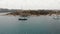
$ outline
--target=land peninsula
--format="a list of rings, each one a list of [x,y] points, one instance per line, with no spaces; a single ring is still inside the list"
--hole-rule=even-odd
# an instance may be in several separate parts
[[[33,15],[38,16],[43,15],[47,15],[51,16],[53,14],[60,15],[60,10],[16,10],[13,12],[11,12],[5,15],[10,15],[17,16],[15,15],[26,16],[33,16],[31,15],[35,16]]]

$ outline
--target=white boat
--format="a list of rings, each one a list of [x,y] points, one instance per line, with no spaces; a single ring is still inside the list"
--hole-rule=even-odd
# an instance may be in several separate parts
[[[60,19],[60,16],[58,15],[53,15],[53,19]]]

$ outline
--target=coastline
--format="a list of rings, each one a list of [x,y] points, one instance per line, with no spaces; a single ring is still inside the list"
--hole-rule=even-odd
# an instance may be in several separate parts
[[[56,15],[60,15],[60,10],[17,10],[13,12],[6,12],[4,15],[16,16],[39,16],[43,15],[44,16],[49,15],[50,16],[54,14]]]

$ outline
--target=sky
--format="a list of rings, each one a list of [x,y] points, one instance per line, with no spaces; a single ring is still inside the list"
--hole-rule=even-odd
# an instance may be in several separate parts
[[[60,9],[60,0],[0,0],[0,8],[4,8],[13,9]]]

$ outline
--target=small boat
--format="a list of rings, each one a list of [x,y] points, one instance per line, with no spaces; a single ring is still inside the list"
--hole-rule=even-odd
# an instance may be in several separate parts
[[[18,20],[27,20],[27,17],[23,16],[21,16],[21,18],[20,16]]]
[[[26,20],[28,19],[23,19],[19,18],[18,20]]]
[[[60,19],[60,16],[56,15],[53,15],[53,19],[57,20]]]
[[[56,17],[52,18],[56,20],[60,19],[60,18]]]

